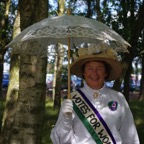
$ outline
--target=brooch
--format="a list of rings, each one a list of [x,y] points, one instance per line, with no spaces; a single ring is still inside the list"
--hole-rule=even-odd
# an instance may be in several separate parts
[[[109,109],[113,111],[115,111],[117,109],[118,103],[115,101],[110,101],[108,104]]]

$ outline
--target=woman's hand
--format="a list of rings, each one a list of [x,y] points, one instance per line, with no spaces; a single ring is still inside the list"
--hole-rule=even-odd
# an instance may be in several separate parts
[[[67,118],[72,118],[73,109],[73,105],[72,100],[68,99],[64,100],[64,102],[62,104],[62,112],[66,119]]]

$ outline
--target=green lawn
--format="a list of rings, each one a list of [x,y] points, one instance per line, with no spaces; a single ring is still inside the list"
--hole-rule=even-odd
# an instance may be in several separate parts
[[[46,111],[44,127],[43,134],[42,144],[52,144],[51,140],[50,139],[50,134],[51,130],[55,123],[57,119],[58,113],[57,111],[54,111],[52,107],[53,107],[53,103],[51,99],[49,99],[51,98],[47,99],[46,104]],[[139,101],[134,100],[130,102],[130,106],[134,117],[138,132],[140,140],[140,143],[143,144],[144,142],[144,136],[143,138],[144,130],[144,101],[139,102]],[[3,100],[0,100],[0,124],[1,126],[1,122],[3,107]]]
[[[43,135],[42,144],[52,144],[51,140],[50,139],[50,134],[51,130],[55,124],[57,120],[58,116],[58,111],[55,111],[53,108],[53,103],[52,98],[51,100],[50,98],[46,100],[46,111],[45,120],[45,124],[43,132]]]
[[[140,139],[140,144],[144,144],[144,101],[138,102],[140,101],[134,100],[130,102],[130,105],[134,118],[137,128],[139,137]]]

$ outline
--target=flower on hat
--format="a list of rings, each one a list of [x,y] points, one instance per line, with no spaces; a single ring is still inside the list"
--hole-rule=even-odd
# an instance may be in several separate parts
[[[79,48],[77,53],[74,53],[73,56],[74,60],[79,59],[77,58],[82,57],[88,55],[94,55],[102,53],[110,56],[111,58],[119,60],[121,59],[120,56],[118,56],[117,52],[115,50],[105,43],[101,43],[96,45],[95,44],[91,44],[86,48]]]

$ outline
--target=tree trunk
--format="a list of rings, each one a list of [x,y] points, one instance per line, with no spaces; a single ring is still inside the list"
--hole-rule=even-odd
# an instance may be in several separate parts
[[[101,7],[100,4],[100,0],[96,0],[96,7],[95,5],[97,14],[97,20],[102,22],[103,20],[103,15],[100,8]]]
[[[141,80],[140,85],[141,83],[140,88],[139,99],[141,102],[144,98],[144,54],[142,57],[142,73],[141,71],[142,75]]]
[[[91,10],[92,1],[88,0],[86,0],[87,6],[88,7],[86,15],[87,18],[91,18],[92,14],[92,8]]]
[[[129,61],[129,65],[124,78],[124,92],[123,92],[125,97],[126,97],[127,102],[129,102],[129,98],[130,86],[130,79],[132,68],[132,59],[130,63]]]
[[[47,57],[42,57],[39,55],[34,55],[34,53],[32,57],[32,55],[25,55],[21,56],[20,71],[20,87],[19,96],[18,107],[19,107],[16,119],[18,120],[21,125],[18,125],[16,120],[15,123],[15,128],[16,126],[18,132],[18,136],[20,136],[21,140],[21,142],[25,143],[36,144],[41,144],[43,125],[44,121],[45,107],[46,83],[46,75]],[[23,13],[21,16],[21,28],[23,28],[41,20],[48,17],[48,5],[47,0],[30,0],[32,1],[26,0],[28,1],[22,1],[21,5],[21,9]],[[36,48],[40,49],[44,47],[36,42],[28,46],[27,49],[35,48],[37,52]],[[47,53],[47,49],[45,49],[44,53]],[[25,23],[26,24],[24,26],[23,23]],[[27,20],[27,23],[24,22]],[[17,137],[18,141],[19,137]]]
[[[8,42],[7,34],[8,24],[8,17],[10,6],[10,0],[5,0],[7,1],[1,2],[1,7],[3,7],[2,9],[6,10],[5,11],[4,15],[3,16],[1,12],[0,17],[0,98],[3,98],[3,89],[2,85],[3,75],[3,68],[4,56],[6,52],[6,51],[5,47]]]
[[[9,84],[6,96],[6,103],[5,108],[3,113],[2,128],[3,137],[4,143],[2,140],[2,144],[5,143],[9,142],[11,133],[12,131],[12,127],[14,120],[15,111],[17,99],[18,98],[19,82],[19,55],[11,53],[11,58],[10,73]],[[20,19],[19,10],[18,12],[15,20],[14,27],[13,38],[20,33]]]
[[[129,62],[130,56],[128,53],[126,57],[125,55],[125,58],[122,63],[122,72],[121,77],[116,80],[114,84],[113,89],[118,90],[116,91],[120,91],[121,86],[122,82],[124,79],[126,73],[129,66]]]
[[[58,68],[58,51],[56,46],[55,48],[56,50],[55,55],[54,68],[54,73],[52,86],[53,91],[52,89],[52,94],[53,102],[55,99],[56,87],[55,89],[56,85],[57,73],[57,68],[58,70],[57,66]],[[60,94],[60,93],[59,92],[59,94]]]
[[[6,98],[6,104],[3,115],[2,130],[4,142],[3,140],[2,144],[8,143],[9,144],[10,142],[11,136],[13,129],[12,129],[14,121],[15,121],[14,116],[15,118],[16,110],[16,106],[18,95],[19,85],[18,81],[19,83],[19,55],[12,55],[15,56],[11,58],[11,63],[10,74],[11,74],[10,76],[9,85]]]
[[[58,111],[61,105],[61,80],[62,66],[64,55],[64,49],[62,45],[63,44],[57,44],[57,48],[55,61],[54,72],[53,89],[53,95],[54,105],[54,109],[58,109]],[[58,3],[58,15],[60,16],[64,14],[65,6],[65,0],[59,0]]]
[[[20,76],[21,76],[20,80],[20,84],[19,97],[17,102],[16,113],[14,119],[15,119],[13,125],[10,143],[39,144],[41,143],[42,134],[41,136],[44,121],[45,101],[45,97],[46,87],[45,83],[46,75],[46,71],[45,69],[47,64],[47,60],[46,62],[44,57],[44,59],[40,59],[35,56],[33,56],[23,55],[22,57],[21,55],[20,72]],[[42,72],[43,73],[45,74],[43,76]]]
[[[56,68],[57,66],[56,74],[55,91],[56,89],[55,94],[54,105],[54,109],[59,109],[61,105],[61,83],[62,69],[62,65],[64,57],[64,50],[63,45],[59,44],[58,45],[58,52],[57,59],[57,63],[55,64],[57,64]]]
[[[3,79],[3,66],[4,56],[2,52],[0,52],[0,98],[3,98],[3,87],[2,83]]]

